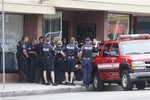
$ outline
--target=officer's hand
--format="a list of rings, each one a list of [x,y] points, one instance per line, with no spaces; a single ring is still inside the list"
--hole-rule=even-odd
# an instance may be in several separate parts
[[[30,56],[26,55],[26,59],[27,58]]]

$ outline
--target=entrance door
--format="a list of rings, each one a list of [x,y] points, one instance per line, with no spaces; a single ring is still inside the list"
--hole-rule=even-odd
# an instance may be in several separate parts
[[[88,23],[84,24],[79,23],[81,24],[77,24],[77,41],[80,43],[84,43],[85,39],[88,37],[92,39],[96,37],[96,24],[92,23],[93,24]]]
[[[68,43],[68,40],[69,28],[68,29],[69,25],[69,22],[67,21],[63,21],[62,24],[62,39],[66,39]]]

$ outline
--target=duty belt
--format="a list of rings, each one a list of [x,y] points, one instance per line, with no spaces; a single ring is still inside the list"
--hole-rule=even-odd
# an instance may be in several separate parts
[[[53,59],[53,57],[48,56],[46,57],[42,57],[45,59]]]
[[[69,56],[66,58],[71,59],[75,59],[75,57],[73,56]]]
[[[93,60],[90,58],[84,58],[86,57],[82,58],[84,60]]]

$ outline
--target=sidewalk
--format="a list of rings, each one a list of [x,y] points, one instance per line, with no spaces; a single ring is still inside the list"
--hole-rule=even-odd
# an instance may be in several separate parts
[[[46,85],[34,83],[6,83],[5,88],[6,89],[3,89],[3,85],[4,84],[0,83],[0,97],[18,96],[32,95],[45,94],[63,93],[74,92],[80,92],[87,91],[91,90],[91,86],[90,88],[86,88],[79,85],[83,82],[74,82],[78,85],[74,86],[60,85],[56,86],[48,85]]]

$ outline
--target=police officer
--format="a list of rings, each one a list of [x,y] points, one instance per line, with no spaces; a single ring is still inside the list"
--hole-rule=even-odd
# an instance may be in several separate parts
[[[42,52],[43,45],[44,41],[44,37],[40,36],[42,37],[39,37],[39,43],[36,47],[36,52],[38,57],[37,66],[37,78],[36,82],[38,83],[42,83],[43,79],[42,81],[43,73],[43,65]]]
[[[94,45],[91,45],[91,39],[90,38],[86,38],[86,44],[81,47],[81,52],[80,50],[82,57],[82,66],[83,80],[83,86],[84,86],[88,87],[90,83],[91,74],[92,68],[92,56],[93,52],[97,47],[97,43],[95,43],[95,48]]]
[[[50,72],[51,74],[52,85],[55,86],[57,85],[55,82],[54,67],[54,61],[53,63],[54,57],[54,49],[52,45],[50,44],[51,42],[51,38],[50,37],[46,37],[46,43],[43,44],[42,54],[44,66],[44,72],[43,73],[44,77],[45,85],[49,85],[48,81],[47,80],[47,76],[46,72]]]
[[[18,42],[17,47],[17,53],[16,53],[18,64],[18,68],[19,78],[19,82],[24,82],[25,81],[24,76],[25,78],[25,73],[27,60],[26,59],[28,58],[27,47],[26,43],[28,42],[28,37],[27,36],[23,36],[21,41]]]
[[[29,57],[28,58],[28,68],[29,66],[28,70],[28,74],[29,74],[28,78],[28,82],[31,83],[35,82],[35,73],[37,58],[37,54],[35,49],[36,43],[37,45],[37,40],[34,38],[31,39],[31,43],[29,43],[29,45],[27,47]]]
[[[78,48],[76,44],[75,43],[75,39],[73,36],[70,41],[70,44],[67,44],[63,50],[62,49],[62,53],[65,57],[66,55],[66,60],[67,66],[66,64],[65,71],[66,83],[64,84],[69,85],[76,85],[73,83],[74,75],[75,68],[76,62],[76,58],[78,54]],[[69,73],[70,75],[70,83],[69,80]]]
[[[57,84],[62,84],[63,68],[64,62],[64,58],[62,54],[61,53],[62,49],[63,51],[62,42],[62,41],[58,41],[57,44],[56,48],[55,49],[55,61],[54,59],[55,64],[54,62],[55,68],[55,80]]]

